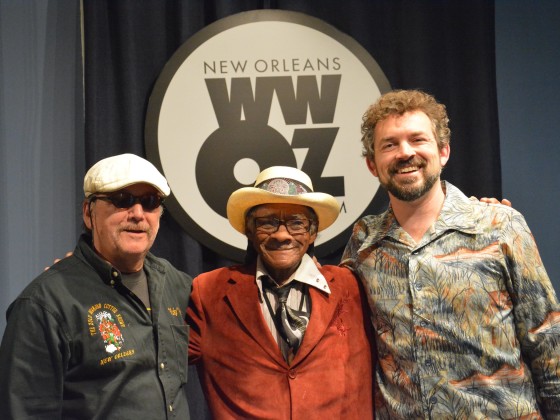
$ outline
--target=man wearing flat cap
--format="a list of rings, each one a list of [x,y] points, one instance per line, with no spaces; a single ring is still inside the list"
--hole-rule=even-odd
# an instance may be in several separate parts
[[[142,419],[189,418],[185,389],[187,371],[186,360],[188,333],[183,317],[192,281],[190,277],[172,267],[170,263],[149,253],[158,232],[163,200],[171,192],[167,182],[151,163],[131,153],[102,159],[88,171],[84,179],[83,219],[86,231],[80,238],[72,256],[62,260],[34,280],[8,308],[6,328],[0,349],[0,417],[14,419],[27,418]]]
[[[249,418],[272,419],[372,419],[372,347],[369,339],[367,314],[358,283],[349,270],[331,265],[318,269],[310,255],[318,233],[334,223],[339,213],[338,201],[330,195],[313,191],[311,181],[305,173],[291,167],[271,167],[260,173],[253,187],[245,187],[234,192],[228,200],[227,213],[230,224],[249,239],[246,264],[219,269],[200,275],[195,279],[187,313],[187,321],[190,327],[189,362],[196,365],[210,411],[215,419]]]

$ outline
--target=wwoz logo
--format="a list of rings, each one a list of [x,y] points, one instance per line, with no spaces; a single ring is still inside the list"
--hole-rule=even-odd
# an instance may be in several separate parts
[[[208,205],[219,215],[226,217],[226,203],[230,193],[241,186],[234,176],[224,178],[215,176],[215,164],[218,155],[221,170],[226,174],[233,174],[237,164],[246,158],[258,163],[261,169],[274,165],[299,166],[293,149],[304,149],[308,151],[300,169],[307,173],[313,181],[314,190],[340,197],[344,196],[344,176],[322,177],[322,172],[334,144],[339,127],[323,126],[333,124],[340,83],[340,75],[326,75],[321,77],[320,87],[316,76],[296,76],[295,85],[291,76],[257,77],[253,88],[250,78],[231,78],[231,94],[224,78],[205,80],[219,128],[208,137],[200,149],[196,163],[196,181],[201,194]],[[285,125],[306,126],[308,109],[312,122],[304,128],[295,128],[291,139],[286,139],[283,135],[268,124],[274,95],[277,99]],[[242,140],[233,142],[232,138]],[[245,118],[241,119],[242,112]]]
[[[274,10],[260,10],[231,16],[208,26],[192,37],[175,53],[162,71],[150,99],[146,127],[147,157],[161,169],[169,181],[173,194],[166,206],[174,217],[191,236],[229,259],[242,260],[247,244],[246,238],[231,227],[226,219],[226,203],[231,192],[241,187],[252,185],[259,172],[269,166],[278,165],[298,167],[311,177],[315,191],[330,193],[340,201],[341,213],[336,223],[320,234],[316,242],[316,252],[319,257],[340,249],[347,242],[350,227],[365,211],[371,211],[379,186],[377,180],[369,173],[361,155],[360,130],[361,118],[367,107],[390,87],[376,62],[356,41],[322,21],[299,13]]]

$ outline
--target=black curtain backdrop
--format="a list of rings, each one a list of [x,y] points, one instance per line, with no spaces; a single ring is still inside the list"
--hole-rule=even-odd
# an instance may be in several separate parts
[[[419,88],[432,94],[448,108],[452,128],[451,159],[442,176],[462,189],[467,195],[501,197],[499,140],[495,74],[494,41],[494,2],[486,0],[472,0],[468,2],[425,0],[287,0],[272,1],[240,0],[204,1],[196,0],[84,0],[85,72],[86,167],[109,155],[128,152],[144,155],[144,124],[148,100],[157,77],[172,54],[191,36],[208,24],[235,13],[266,8],[299,11],[324,20],[356,39],[378,62],[393,88],[405,89]],[[186,235],[169,214],[165,214],[154,252],[167,258],[179,268],[193,275],[230,263]],[[340,257],[341,249],[323,262],[336,263]]]
[[[148,100],[157,77],[167,61],[184,41],[208,24],[235,13],[258,9],[281,9],[301,12],[324,20],[357,40],[378,62],[393,88],[404,89],[419,88],[432,94],[447,106],[452,128],[451,158],[443,177],[462,189],[467,195],[501,197],[500,159],[495,73],[494,24],[494,2],[487,0],[456,1],[416,0],[288,0],[268,1],[241,0],[84,0],[86,161],[87,168],[103,157],[115,154],[129,152],[144,156],[144,124]],[[179,268],[193,275],[230,263],[190,238],[168,214],[163,214],[161,230],[153,252],[168,259]],[[321,262],[337,263],[343,249]],[[193,407],[193,418],[200,418],[202,407]]]

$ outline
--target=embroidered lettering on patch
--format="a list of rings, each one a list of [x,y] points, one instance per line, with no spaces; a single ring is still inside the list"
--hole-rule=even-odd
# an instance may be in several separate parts
[[[181,311],[179,307],[174,307],[176,308],[171,307],[167,307],[168,310],[171,315],[176,317],[181,315]]]
[[[125,341],[122,330],[126,329],[126,324],[117,307],[108,303],[96,303],[89,308],[87,318],[88,329],[91,337],[99,335],[100,339],[105,351],[110,356],[100,358],[99,365],[102,366],[120,359],[130,357],[135,355],[135,349],[124,349]]]
[[[135,349],[130,349],[132,350],[127,350],[123,352],[118,353],[112,356],[110,356],[100,360],[100,366],[102,366],[106,364],[122,358],[133,356],[135,353]]]
[[[103,304],[97,303],[92,305],[88,310],[87,322],[90,336],[94,336],[99,332],[97,327],[98,323],[96,324],[94,315],[101,309],[107,310],[111,312],[121,328],[126,328],[126,325],[123,319],[121,314],[118,313],[118,309],[114,306],[107,303]]]

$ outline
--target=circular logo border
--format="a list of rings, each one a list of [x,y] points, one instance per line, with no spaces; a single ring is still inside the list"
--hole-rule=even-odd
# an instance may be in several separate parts
[[[203,28],[185,41],[166,63],[155,84],[150,97],[147,110],[145,128],[145,143],[147,158],[163,173],[158,144],[158,128],[160,113],[164,98],[168,88],[176,72],[190,54],[214,36],[224,31],[238,26],[257,22],[276,21],[300,24],[319,31],[336,40],[355,55],[372,77],[382,94],[388,92],[391,88],[387,78],[378,64],[368,52],[354,39],[322,20],[299,12],[266,9],[243,12],[223,18]],[[166,207],[174,218],[185,231],[196,240],[213,250],[222,256],[237,261],[244,261],[245,251],[224,242],[218,238],[208,234],[182,207],[172,193],[166,200]],[[335,237],[324,243],[315,247],[315,252],[318,257],[330,255],[345,245],[350,234],[353,223]],[[373,209],[379,209],[387,203],[386,196],[380,187],[362,215],[371,213]]]

